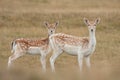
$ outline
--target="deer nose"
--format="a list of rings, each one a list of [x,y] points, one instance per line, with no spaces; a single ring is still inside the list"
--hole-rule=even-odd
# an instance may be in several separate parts
[[[93,29],[90,30],[93,32]]]

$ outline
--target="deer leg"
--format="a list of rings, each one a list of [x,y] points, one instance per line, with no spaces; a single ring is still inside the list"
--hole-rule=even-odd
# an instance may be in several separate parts
[[[86,64],[89,69],[90,69],[91,65],[90,64],[90,57],[88,56],[89,57],[85,57]]]
[[[62,50],[58,50],[60,51],[53,51],[53,54],[50,58],[50,63],[52,71],[53,72],[55,72],[55,66],[54,65],[55,61],[60,54],[62,54]]]
[[[41,59],[40,59],[42,67],[43,72],[46,72],[46,55],[41,55]]]
[[[16,52],[11,56],[9,57],[8,64],[8,68],[10,68],[14,60],[15,60],[24,54],[20,52]]]
[[[82,69],[83,59],[83,54],[82,56],[81,52],[78,52],[78,60],[80,71],[81,73]]]

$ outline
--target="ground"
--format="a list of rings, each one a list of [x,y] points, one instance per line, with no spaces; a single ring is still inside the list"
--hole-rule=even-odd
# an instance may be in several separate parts
[[[0,3],[0,70],[2,71],[6,70],[7,66],[8,58],[11,54],[12,56],[10,45],[11,47],[11,41],[17,38],[43,38],[47,37],[47,31],[44,25],[44,21],[48,21],[49,23],[53,23],[57,21],[59,21],[59,25],[57,28],[56,33],[65,33],[77,36],[88,36],[88,29],[86,25],[84,24],[83,19],[85,17],[92,21],[99,17],[101,20],[99,24],[97,26],[96,35],[97,43],[95,52],[91,55],[91,59],[92,69],[94,73],[99,72],[103,75],[108,75],[110,78],[110,80],[119,80],[120,78],[118,78],[120,74],[120,1],[118,0],[58,0],[8,0],[1,0]],[[38,55],[32,56],[34,55],[26,55],[16,60],[14,64],[16,68],[19,67],[20,69],[24,69],[27,71],[36,71],[41,72],[40,56]],[[77,57],[75,56],[71,56],[64,53],[56,60],[55,66],[56,66],[57,73],[58,72],[62,70],[68,70],[68,72],[76,71],[75,70],[79,69],[78,66]],[[48,55],[47,60],[47,67],[50,71],[49,58],[51,56],[52,52]],[[84,66],[85,68],[82,70],[86,70],[85,64]]]

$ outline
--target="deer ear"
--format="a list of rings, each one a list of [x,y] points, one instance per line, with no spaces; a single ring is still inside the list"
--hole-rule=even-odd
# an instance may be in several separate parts
[[[57,21],[56,23],[55,21],[55,26],[58,26],[59,25],[59,21]]]
[[[49,24],[46,20],[44,23],[45,27],[48,27]]]
[[[89,20],[86,18],[84,18],[84,22],[88,27],[90,25]]]
[[[99,24],[100,20],[100,18],[97,18],[95,21],[94,25],[97,26],[95,25]]]

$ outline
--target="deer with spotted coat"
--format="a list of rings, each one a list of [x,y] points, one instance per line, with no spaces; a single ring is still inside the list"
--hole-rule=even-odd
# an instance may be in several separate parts
[[[26,54],[33,54],[31,55],[37,54],[41,56],[40,60],[42,65],[42,69],[44,73],[46,70],[46,55],[51,51],[51,47],[49,41],[49,36],[55,33],[56,27],[57,25],[58,27],[58,22],[51,24],[50,24],[47,22],[45,22],[45,27],[47,28],[48,32],[48,37],[44,39],[39,39],[33,40],[35,39],[29,39],[21,38],[17,39],[12,42],[12,51],[10,51],[14,54],[13,55],[9,57],[8,64],[8,68],[10,68],[13,62],[13,61],[22,56]]]
[[[50,58],[50,64],[53,72],[55,72],[55,69],[54,64],[57,57],[64,52],[68,53],[66,54],[74,55],[78,57],[78,60],[80,71],[82,70],[82,66],[83,58],[85,58],[87,67],[90,68],[90,56],[95,50],[96,43],[96,39],[95,35],[96,25],[99,23],[100,19],[101,18],[96,19],[94,23],[91,24],[88,19],[84,18],[84,21],[85,23],[88,27],[89,33],[89,37],[78,37],[66,34],[60,33],[54,34],[49,37],[50,39],[51,46],[53,50],[53,54]]]

